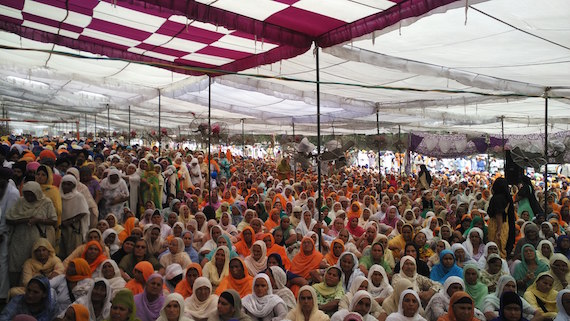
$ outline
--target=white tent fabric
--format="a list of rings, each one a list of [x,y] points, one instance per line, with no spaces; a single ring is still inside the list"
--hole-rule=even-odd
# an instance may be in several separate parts
[[[395,133],[399,125],[404,132],[423,131],[499,134],[503,117],[506,134],[544,133],[544,99],[539,97],[549,91],[549,132],[570,130],[570,7],[566,0],[496,0],[475,3],[458,2],[437,9],[421,17],[347,43],[326,48],[320,52],[321,118],[323,134],[375,134],[379,125],[381,131]],[[116,60],[96,60],[39,51],[0,49],[0,103],[11,119],[80,120],[80,130],[93,132],[95,114],[99,130],[107,130],[107,112],[109,108],[111,131],[122,131],[127,128],[129,106],[131,113],[131,128],[140,131],[158,127],[159,93],[161,108],[161,125],[174,131],[189,132],[194,122],[207,117],[208,95],[208,76],[191,76],[140,64]],[[238,74],[212,77],[212,120],[226,122],[231,132],[241,132],[241,119],[248,133],[291,133],[294,122],[297,134],[316,135],[315,53],[311,50],[300,56],[246,70]],[[59,51],[91,58],[100,56],[52,44],[33,41],[2,30],[0,34],[0,46]],[[362,17],[363,12],[354,12],[341,20],[348,21]],[[331,16],[343,8],[334,6],[326,9]],[[232,1],[217,1],[215,6],[231,6]],[[245,10],[252,15],[267,15],[262,11]],[[277,1],[263,1],[264,5],[277,5]],[[28,129],[29,123],[14,123]],[[369,1],[356,1],[365,6]],[[380,122],[376,122],[377,111]]]

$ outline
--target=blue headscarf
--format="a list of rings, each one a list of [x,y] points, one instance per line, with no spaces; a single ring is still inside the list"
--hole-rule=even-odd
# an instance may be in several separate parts
[[[454,253],[450,250],[444,250],[439,254],[440,262],[433,267],[430,274],[430,279],[438,282],[442,284],[446,281],[448,277],[452,276],[456,276],[462,278],[463,276],[463,270],[458,266],[457,266]],[[453,259],[454,259],[453,266],[448,268],[443,265],[443,257],[448,254],[452,255]]]
[[[25,301],[25,295],[19,295],[13,298],[4,309],[2,312],[2,317],[8,316],[10,320],[15,316],[21,314],[33,316],[37,321],[51,321],[56,315],[54,298],[52,298],[50,284],[48,278],[44,276],[35,276],[28,282],[38,284],[47,294],[43,304],[44,308],[39,313],[34,315],[29,309],[28,305]]]
[[[556,253],[560,253],[564,255],[568,258],[570,259],[570,249],[566,250],[562,250],[561,248],[561,244],[564,239],[569,239],[570,237],[567,235],[561,235],[557,238],[556,243]]]

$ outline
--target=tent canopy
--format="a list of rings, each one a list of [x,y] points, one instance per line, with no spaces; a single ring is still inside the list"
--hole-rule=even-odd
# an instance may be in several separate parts
[[[328,1],[326,6],[316,0],[160,1],[9,0],[0,5],[0,66],[0,96],[2,107],[11,119],[80,120],[80,130],[94,131],[95,114],[98,128],[106,130],[109,111],[111,130],[125,130],[130,109],[131,128],[140,131],[158,127],[157,115],[160,101],[162,127],[184,131],[196,130],[191,125],[207,118],[209,72],[212,76],[212,119],[226,123],[231,132],[241,132],[242,118],[248,133],[291,133],[293,123],[298,134],[316,135],[316,67],[314,47],[320,47],[321,119],[323,134],[367,134],[397,131],[398,125],[404,131],[439,131],[500,134],[502,118],[506,134],[544,133],[544,94],[549,95],[549,132],[570,130],[570,83],[570,8],[564,0],[538,1],[531,0],[457,1],[398,1],[340,0]]]

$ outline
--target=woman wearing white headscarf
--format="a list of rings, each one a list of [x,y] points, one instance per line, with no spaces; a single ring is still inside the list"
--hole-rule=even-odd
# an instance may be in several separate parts
[[[560,291],[559,291],[556,298],[556,302],[558,310],[558,314],[554,321],[563,321],[570,320],[570,308],[568,308],[568,305],[563,303],[565,298],[567,303],[569,299],[570,301],[570,291],[569,289],[565,289]]]
[[[120,244],[118,236],[118,234],[115,229],[109,228],[103,232],[102,236],[102,240],[104,243],[109,249],[111,255],[112,255],[120,249]],[[113,237],[112,235],[114,235],[114,239]]]
[[[451,296],[457,291],[463,291],[465,288],[464,282],[462,278],[455,276],[451,276],[446,279],[443,285],[443,290],[435,294],[429,302],[425,310],[425,316],[428,321],[435,321],[441,316],[448,312]]]
[[[295,307],[296,303],[295,297],[291,290],[287,286],[287,276],[285,271],[281,267],[277,266],[270,266],[267,271],[271,281],[273,289],[273,293],[283,299],[289,311]]]
[[[420,299],[416,291],[410,290],[406,290],[401,293],[399,303],[398,312],[390,314],[386,320],[387,321],[427,321],[419,314],[421,305]],[[403,303],[406,301],[406,308]]]
[[[185,300],[185,315],[190,318],[196,321],[201,320],[205,320],[217,310],[218,296],[212,293],[212,285],[208,279],[204,277],[198,277],[193,284],[193,294]]]
[[[125,181],[121,177],[120,171],[114,168],[109,168],[107,177],[100,182],[100,186],[102,190],[104,202],[102,208],[102,215],[104,216],[108,213],[122,213],[122,209],[125,202],[130,200],[128,187]]]
[[[346,316],[351,312],[355,312],[359,313],[362,317],[362,321],[377,321],[376,318],[369,314],[371,306],[372,300],[370,295],[367,291],[361,290],[355,293],[351,301],[348,309],[343,309],[338,311],[331,316],[331,321],[343,321]]]
[[[111,289],[111,295],[110,299],[112,299],[115,293],[119,291],[125,287],[126,283],[122,276],[119,268],[117,264],[114,260],[107,259],[100,264],[93,276],[105,278],[108,283]]]
[[[432,298],[434,294],[438,292],[441,288],[441,284],[426,277],[417,273],[417,268],[416,261],[413,257],[409,256],[404,256],[400,261],[400,266],[401,268],[400,273],[395,274],[392,278],[392,283],[397,282],[402,279],[406,279],[411,282],[415,291],[421,294],[422,299],[426,304]]]
[[[262,240],[258,240],[252,245],[251,254],[244,259],[244,262],[251,276],[255,276],[260,272],[265,270],[267,266],[267,250],[265,242]]]
[[[243,298],[242,303],[243,307],[247,314],[251,316],[254,319],[261,321],[279,321],[285,319],[288,311],[284,302],[279,296],[273,294],[272,287],[269,277],[265,274],[261,273],[254,277],[252,293]]]
[[[452,245],[451,249],[454,254],[456,258],[456,264],[461,268],[468,264],[472,264],[477,265],[477,262],[471,258],[467,251],[463,245],[459,243],[456,243]]]
[[[139,202],[139,188],[141,179],[140,174],[136,165],[134,164],[129,164],[126,169],[126,176],[123,178],[128,182],[129,194],[129,208],[136,212],[137,207]]]
[[[340,300],[339,305],[339,309],[348,309],[353,298],[356,293],[357,292],[362,290],[367,291],[369,286],[370,281],[366,277],[362,276],[357,276],[354,280],[348,292],[347,291],[344,297]],[[380,305],[373,299],[371,303],[369,314],[377,318],[383,311]]]
[[[101,278],[95,278],[93,285],[89,290],[88,294],[76,300],[73,304],[80,304],[86,307],[89,312],[89,321],[101,321],[109,318],[111,307],[112,290],[108,280]],[[64,311],[60,317],[63,318]]]
[[[179,293],[173,293],[168,295],[165,299],[163,307],[160,312],[159,318],[155,321],[192,321],[184,315],[185,310],[185,306],[184,299]]]
[[[68,174],[62,178],[60,189],[60,193],[62,200],[61,236],[60,249],[60,257],[67,257],[79,246],[84,242],[89,228],[89,211],[87,202],[81,193],[77,191],[77,181],[74,175]]]
[[[343,285],[345,292],[348,292],[351,287],[352,283],[356,277],[360,276],[364,276],[363,272],[359,268],[359,262],[355,254],[348,252],[343,252],[340,256],[337,262],[337,267],[339,267],[342,272],[341,281]]]
[[[297,303],[294,309],[290,311],[287,315],[286,320],[293,321],[327,321],[330,319],[328,315],[318,309],[317,298],[316,292],[311,286],[305,285],[299,291]],[[308,298],[310,294],[311,299]]]
[[[382,304],[385,298],[386,298],[393,293],[393,287],[389,283],[386,271],[382,266],[375,264],[369,269],[368,276],[368,290],[371,296],[374,300],[380,304]],[[381,279],[378,283],[378,280],[381,276]]]
[[[499,250],[497,244],[494,242],[488,242],[485,246],[483,253],[483,254],[478,261],[477,264],[481,269],[485,269],[485,268],[487,264],[487,257],[491,254],[499,254]],[[501,258],[502,262],[502,270],[508,274],[510,274],[509,268],[507,263],[506,260],[505,260]]]
[[[185,251],[185,247],[184,242],[180,237],[176,237],[169,241],[169,253],[164,254],[160,259],[160,262],[163,267],[167,267],[172,264],[176,263],[180,265],[184,269],[192,262],[188,255]]]
[[[484,234],[482,230],[477,227],[473,227],[468,234],[465,242],[462,243],[465,248],[467,253],[473,260],[478,261],[484,253],[485,245],[483,241]]]

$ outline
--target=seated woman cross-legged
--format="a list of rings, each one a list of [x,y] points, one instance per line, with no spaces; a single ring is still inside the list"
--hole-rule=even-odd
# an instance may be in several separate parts
[[[269,320],[273,321],[284,320],[288,312],[284,301],[278,296],[273,294],[271,283],[268,276],[263,273],[259,273],[254,279],[252,293],[244,297],[242,301],[243,307],[246,313],[254,319],[256,320],[269,321]]]

